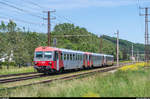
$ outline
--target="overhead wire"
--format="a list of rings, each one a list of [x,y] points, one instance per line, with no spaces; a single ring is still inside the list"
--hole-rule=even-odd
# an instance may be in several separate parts
[[[33,5],[43,10],[46,9],[44,7],[32,1],[27,0],[23,0],[23,1]]]
[[[140,4],[140,0],[137,0],[136,5],[137,5],[138,15],[138,16],[140,27],[141,34],[143,31],[144,33],[143,28],[143,27],[141,19],[139,15],[141,14],[141,10],[140,9],[141,5]]]
[[[15,9],[21,12],[27,13],[32,16],[37,17],[41,19],[42,19],[44,18],[38,15],[36,15],[31,12],[17,7],[11,4],[7,3],[6,2],[7,2],[9,1],[4,0],[6,1],[5,3],[4,1],[2,2],[1,0],[0,3],[2,4]]]

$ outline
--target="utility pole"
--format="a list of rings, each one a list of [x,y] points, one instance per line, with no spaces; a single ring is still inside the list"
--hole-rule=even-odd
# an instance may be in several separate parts
[[[102,37],[104,35],[101,35],[100,38],[100,51],[98,52],[102,53],[102,42],[103,44]]]
[[[132,45],[132,59],[133,57],[133,43]]]
[[[139,53],[137,49],[137,62],[139,62]]]
[[[140,14],[140,16],[145,16],[145,53],[144,51],[145,57],[145,62],[148,63],[149,59],[149,39],[148,28],[148,24],[149,20],[148,22],[148,17],[150,14],[148,14],[148,11],[150,8],[148,7],[141,8],[140,6],[140,9],[145,9],[145,14]],[[148,64],[147,63],[147,65],[148,65]]]
[[[132,58],[131,56],[132,62],[132,64],[134,59],[133,52],[133,45],[132,43],[132,48],[131,53],[132,51]]]
[[[47,22],[48,28],[48,34],[47,32],[48,38],[48,43],[47,41],[48,46],[51,46],[51,41],[50,43],[51,39],[51,20],[53,19],[57,19],[55,18],[51,18],[51,12],[57,12],[55,10],[53,11],[45,11],[43,12],[47,13],[47,18],[43,18],[49,22]]]
[[[116,31],[118,32],[114,34],[117,34],[117,66],[119,66],[119,30]]]

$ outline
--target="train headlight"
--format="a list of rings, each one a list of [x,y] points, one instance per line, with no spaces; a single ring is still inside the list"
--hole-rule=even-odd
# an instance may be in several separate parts
[[[35,66],[37,63],[38,62],[35,62]]]
[[[49,62],[50,66],[52,63],[53,62]]]

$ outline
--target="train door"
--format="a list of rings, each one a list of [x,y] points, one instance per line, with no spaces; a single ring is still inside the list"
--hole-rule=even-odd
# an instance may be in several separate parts
[[[89,66],[88,65],[88,57],[89,56],[85,55],[85,67]]]
[[[102,58],[102,66],[104,66],[104,60],[105,60],[103,55]]]
[[[89,68],[91,65],[91,55],[87,55],[89,56]]]
[[[59,55],[58,51],[55,51],[55,60],[53,61],[56,61],[56,68],[58,72],[59,69]]]
[[[85,53],[83,56],[83,63],[86,68],[87,66],[87,55]]]

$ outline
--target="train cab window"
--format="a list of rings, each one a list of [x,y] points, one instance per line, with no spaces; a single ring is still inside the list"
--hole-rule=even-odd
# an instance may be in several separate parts
[[[78,56],[78,60],[81,60],[79,58],[79,54]]]
[[[58,60],[58,52],[56,50],[54,53],[54,61]]]
[[[52,52],[51,51],[48,51],[44,52],[44,58],[49,59],[53,58],[52,57]]]
[[[43,58],[43,52],[41,51],[39,51],[34,54],[36,54],[35,57],[38,58]]]

